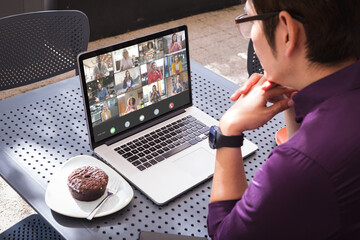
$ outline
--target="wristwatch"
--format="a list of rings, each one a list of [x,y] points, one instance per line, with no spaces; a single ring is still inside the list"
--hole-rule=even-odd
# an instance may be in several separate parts
[[[238,148],[242,146],[243,144],[244,136],[243,134],[236,136],[227,136],[222,134],[220,130],[217,126],[211,126],[209,131],[209,135],[208,140],[209,138],[209,144],[210,148],[215,149],[217,149],[223,147],[227,147]]]

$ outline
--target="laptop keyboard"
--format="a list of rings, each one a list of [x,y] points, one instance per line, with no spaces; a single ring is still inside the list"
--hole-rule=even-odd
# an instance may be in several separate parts
[[[140,172],[160,162],[185,149],[202,141],[208,137],[209,127],[197,119],[190,115],[149,133],[141,137],[114,149],[117,152],[140,170]]]

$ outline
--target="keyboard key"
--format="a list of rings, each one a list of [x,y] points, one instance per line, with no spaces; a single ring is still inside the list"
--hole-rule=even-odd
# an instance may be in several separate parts
[[[154,165],[158,163],[156,160],[153,159],[149,161],[152,165]]]
[[[147,168],[142,165],[139,165],[137,168],[141,171],[145,170]]]
[[[148,168],[152,166],[153,165],[148,162],[146,162],[142,165],[145,166],[147,168]]]
[[[187,136],[185,137],[184,138],[185,141],[190,141],[191,139],[191,138]]]
[[[137,160],[137,161],[132,162],[133,165],[136,166],[140,165],[141,163],[141,162]]]
[[[122,156],[127,159],[132,156],[134,155],[130,152],[123,154]]]
[[[162,156],[159,156],[155,158],[157,162],[160,162],[166,159]]]
[[[148,159],[144,158],[140,158],[139,161],[143,163],[148,161]]]
[[[194,139],[193,139],[190,141],[188,142],[192,145],[194,145],[199,142]]]
[[[123,150],[126,152],[128,152],[132,150],[128,147],[124,147]]]
[[[184,150],[191,146],[191,144],[189,143],[185,143],[181,145],[175,148],[174,148],[167,152],[162,155],[164,158],[168,158],[175,154]]]
[[[209,128],[207,127],[204,128],[198,131],[201,133],[208,133],[209,132]]]
[[[195,135],[194,134],[190,134],[186,137],[189,137],[191,139],[195,138]]]
[[[135,147],[137,146],[133,144],[129,144],[128,147],[128,148],[133,149],[137,148]]]
[[[131,153],[136,154],[140,151],[137,150],[135,149],[131,151]]]
[[[120,150],[116,151],[121,155],[125,153],[125,150],[124,152],[121,148]]]
[[[139,159],[139,157],[135,155],[129,158],[126,159],[130,162],[131,162],[135,160]]]

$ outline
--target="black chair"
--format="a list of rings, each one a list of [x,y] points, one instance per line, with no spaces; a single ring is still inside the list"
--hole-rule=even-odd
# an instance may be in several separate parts
[[[88,18],[84,13],[74,10],[56,10],[54,11],[46,11],[27,13],[0,18],[0,91],[22,86],[33,83],[76,69],[77,70],[77,54],[87,50],[90,32]],[[34,214],[22,220],[7,230],[0,234],[0,239],[62,239],[60,235],[37,214]]]
[[[37,214],[33,214],[24,219],[11,227],[0,234],[0,240],[17,240],[21,239],[32,240],[46,239],[51,240],[49,239],[56,240],[64,240],[48,223],[44,221],[42,217]]]
[[[253,44],[252,40],[250,40],[248,47],[248,53],[247,64],[247,68],[249,76],[250,76],[254,73],[258,73],[263,74],[264,72],[264,71],[260,62],[254,51]]]
[[[0,91],[9,89],[25,85],[49,78],[75,69],[77,70],[77,54],[87,50],[89,38],[89,25],[87,16],[82,12],[74,10],[55,10],[53,11],[42,11],[9,16],[0,19]]]

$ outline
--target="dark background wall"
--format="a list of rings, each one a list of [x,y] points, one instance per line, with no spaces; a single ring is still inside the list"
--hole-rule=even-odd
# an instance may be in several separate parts
[[[204,12],[221,9],[242,3],[245,0],[0,0],[0,17],[17,13],[53,9],[75,9],[84,12],[88,17],[90,25],[90,39],[91,41],[103,38],[154,25]]]

